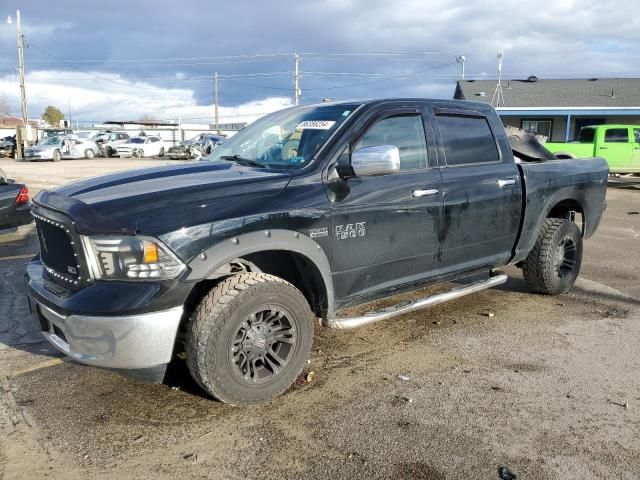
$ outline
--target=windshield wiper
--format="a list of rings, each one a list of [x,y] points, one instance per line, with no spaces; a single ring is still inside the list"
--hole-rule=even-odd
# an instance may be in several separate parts
[[[225,160],[232,161],[245,166],[250,166],[262,168],[265,168],[265,165],[252,159],[244,158],[237,154],[235,155],[224,155],[219,157],[220,159]]]

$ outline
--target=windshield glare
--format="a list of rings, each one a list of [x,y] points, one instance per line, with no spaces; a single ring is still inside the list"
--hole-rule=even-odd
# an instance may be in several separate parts
[[[219,146],[207,157],[207,161],[226,160],[222,157],[235,157],[252,160],[271,168],[301,168],[309,162],[338,127],[348,118],[358,105],[354,104],[338,104],[294,108],[273,113],[258,120],[245,128]]]

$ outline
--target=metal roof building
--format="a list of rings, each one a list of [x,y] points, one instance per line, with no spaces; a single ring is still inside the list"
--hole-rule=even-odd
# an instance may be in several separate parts
[[[552,141],[569,141],[575,139],[583,126],[601,124],[640,124],[640,79],[633,78],[577,79],[542,79],[532,76],[527,79],[519,80],[501,80],[504,101],[496,108],[504,124],[546,136]],[[497,80],[462,80],[457,83],[454,98],[491,103],[496,89]]]

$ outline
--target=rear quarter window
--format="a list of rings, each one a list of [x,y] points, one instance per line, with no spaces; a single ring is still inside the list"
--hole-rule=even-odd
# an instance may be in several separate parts
[[[445,153],[446,164],[450,166],[467,165],[500,161],[500,157],[494,137],[486,118],[454,115],[437,115],[437,122]]]

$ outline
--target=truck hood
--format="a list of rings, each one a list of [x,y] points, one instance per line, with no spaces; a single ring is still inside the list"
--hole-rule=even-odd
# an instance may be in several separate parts
[[[190,209],[207,210],[214,217],[217,209],[203,207],[231,202],[245,201],[255,197],[275,195],[284,189],[291,179],[291,172],[247,167],[227,162],[200,162],[189,164],[175,165],[120,172],[67,184],[50,192],[43,192],[36,197],[35,202],[57,210],[69,210],[64,205],[78,203],[87,206],[96,217],[108,219],[115,224],[137,225],[149,218],[183,215],[188,215]],[[67,197],[69,202],[60,201],[61,197]]]

